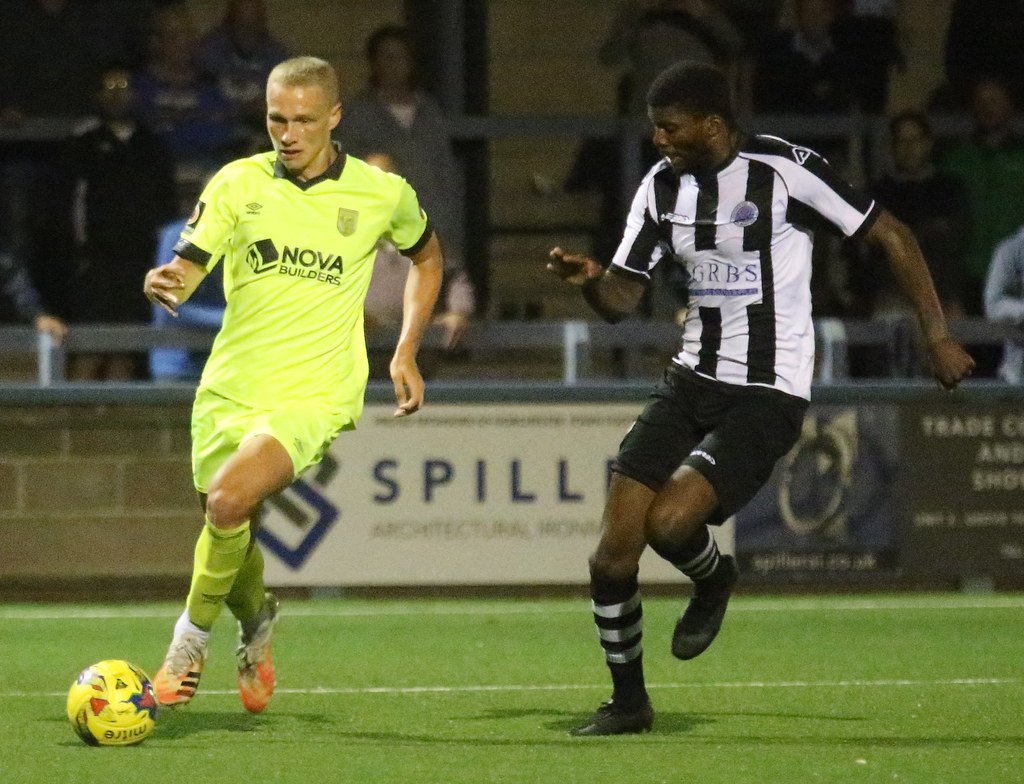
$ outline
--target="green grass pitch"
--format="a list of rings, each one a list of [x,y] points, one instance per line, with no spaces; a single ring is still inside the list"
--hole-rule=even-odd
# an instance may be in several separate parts
[[[1024,595],[902,595],[796,598],[738,597],[732,605],[721,636],[707,653],[690,663],[677,662],[668,652],[669,634],[682,601],[649,598],[645,603],[645,664],[657,715],[653,733],[617,738],[571,738],[566,731],[608,696],[607,676],[585,600],[329,600],[284,602],[275,644],[279,691],[265,715],[248,716],[234,693],[234,627],[226,613],[217,626],[199,694],[190,706],[159,714],[155,734],[137,748],[89,748],[76,739],[63,713],[66,691],[77,671],[102,658],[127,658],[152,674],[161,659],[178,607],[161,602],[121,608],[92,605],[5,605],[0,613],[0,782],[165,782],[172,783],[347,782],[401,784],[510,782],[566,784],[865,782],[996,784],[1024,781]]]

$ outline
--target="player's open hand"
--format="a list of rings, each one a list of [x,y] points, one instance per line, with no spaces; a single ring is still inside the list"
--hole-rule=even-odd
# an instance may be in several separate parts
[[[929,345],[929,352],[935,377],[944,389],[951,390],[972,373],[975,367],[975,361],[952,336],[947,335]]]
[[[414,358],[407,358],[396,353],[390,364],[390,372],[398,405],[392,416],[401,417],[411,415],[420,409],[423,405],[425,390],[425,385]]]
[[[575,254],[567,254],[558,246],[549,251],[550,260],[547,264],[547,269],[556,274],[563,280],[574,285],[582,285],[588,280],[600,276],[603,270],[599,264],[591,258]]]
[[[144,294],[150,302],[160,306],[174,317],[178,317],[177,308],[181,302],[180,295],[185,286],[184,277],[166,264],[150,270],[146,275],[144,285]]]

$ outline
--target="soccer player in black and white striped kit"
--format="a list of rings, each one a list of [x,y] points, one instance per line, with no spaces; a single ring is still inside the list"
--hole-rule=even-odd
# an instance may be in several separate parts
[[[885,209],[838,178],[826,161],[813,151],[771,136],[745,136],[737,125],[724,76],[713,67],[683,62],[666,69],[652,84],[647,97],[655,145],[663,157],[644,178],[633,201],[621,243],[607,270],[593,259],[552,249],[548,269],[580,288],[589,305],[607,321],[619,321],[639,304],[658,261],[684,265],[690,293],[681,349],[620,446],[603,515],[602,535],[590,562],[593,613],[613,683],[613,697],[572,733],[578,735],[609,735],[649,730],[654,717],[642,670],[642,608],[638,584],[638,563],[647,545],[694,581],[694,592],[674,631],[671,648],[676,657],[689,660],[703,652],[718,634],[738,573],[734,558],[719,553],[708,526],[717,525],[744,506],[770,477],[774,465],[796,442],[809,400],[814,357],[810,286],[813,232],[828,225],[848,236],[860,237],[883,250],[898,282],[915,307],[938,383],[950,390],[971,372],[974,362],[949,333],[925,261],[911,232]]]

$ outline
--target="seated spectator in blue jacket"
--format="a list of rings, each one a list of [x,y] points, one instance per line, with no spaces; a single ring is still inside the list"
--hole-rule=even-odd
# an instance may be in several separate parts
[[[1024,383],[1024,227],[998,245],[987,273],[984,295],[985,316],[991,321],[1005,325],[1008,329],[1008,335],[1003,348],[1003,356],[998,372],[999,377],[1005,381],[1016,384]]]
[[[204,279],[190,299],[178,308],[178,317],[174,318],[161,307],[152,307],[154,327],[180,327],[207,330],[213,335],[221,326],[226,305],[224,295],[222,272],[224,265],[218,263]],[[198,381],[200,377],[208,355],[208,351],[192,351],[185,349],[169,347],[157,347],[150,350],[149,365],[151,378],[155,381]],[[155,266],[167,263],[175,256],[173,248],[179,239],[188,219],[183,217],[165,225],[160,231]]]

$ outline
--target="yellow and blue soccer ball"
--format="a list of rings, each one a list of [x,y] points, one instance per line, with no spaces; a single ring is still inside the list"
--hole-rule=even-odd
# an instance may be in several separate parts
[[[110,659],[98,662],[82,671],[69,691],[67,703],[68,718],[79,737],[88,745],[111,746],[133,745],[141,742],[153,732],[157,710],[157,704],[150,680],[142,670],[127,661]]]

